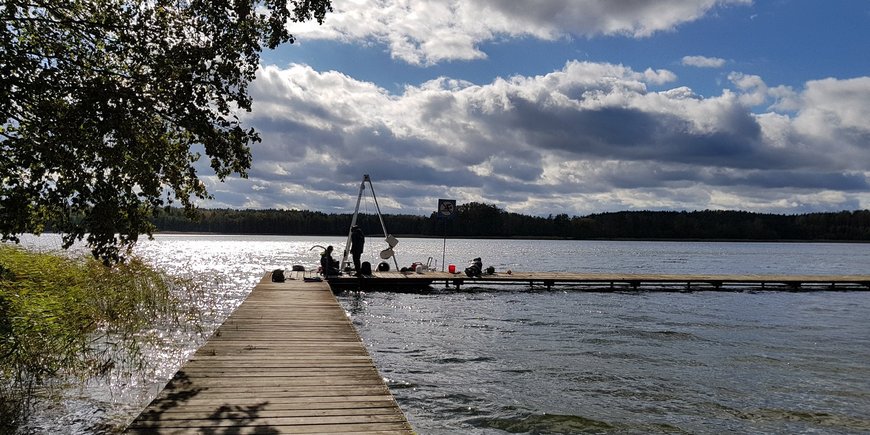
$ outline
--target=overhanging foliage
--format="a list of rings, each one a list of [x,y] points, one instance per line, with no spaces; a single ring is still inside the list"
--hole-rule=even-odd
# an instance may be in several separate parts
[[[110,0],[14,1],[0,3],[0,81],[0,222],[3,240],[16,240],[19,233],[41,233],[47,224],[64,233],[65,248],[86,236],[95,256],[107,262],[118,261],[140,234],[153,230],[150,220],[161,208],[177,201],[191,212],[193,199],[209,197],[194,165],[202,156],[191,148],[202,149],[219,180],[235,172],[244,177],[251,164],[250,145],[261,140],[255,130],[243,128],[236,113],[252,106],[246,89],[258,70],[260,50],[294,40],[285,27],[288,21],[321,20],[330,9],[330,0],[173,0]]]

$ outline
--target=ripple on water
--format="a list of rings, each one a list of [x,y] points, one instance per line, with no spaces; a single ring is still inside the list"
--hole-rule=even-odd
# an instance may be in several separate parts
[[[496,429],[512,433],[536,433],[559,434],[609,432],[615,431],[616,427],[606,422],[576,415],[542,414],[528,414],[515,416],[471,419],[466,421],[474,427]]]
[[[530,373],[534,373],[534,370],[528,369],[497,369],[497,371],[505,373],[521,374]]]
[[[384,381],[390,389],[414,389],[419,387],[419,384],[414,383],[406,381],[392,379],[390,378],[383,378]]]
[[[782,427],[782,423],[788,423],[796,427],[804,426],[801,430],[807,430],[813,427],[824,427],[832,429],[845,430],[865,433],[870,431],[870,418],[853,416],[834,413],[806,411],[801,411],[786,409],[763,408],[740,412],[740,418],[761,424],[771,424],[775,427]]]
[[[445,358],[436,358],[431,361],[439,364],[461,364],[465,363],[486,362],[494,361],[496,358],[488,357],[472,357],[468,358],[452,357]]]
[[[614,332],[615,334],[627,336],[643,340],[648,339],[658,341],[704,341],[705,339],[691,333],[671,330],[645,330],[629,328],[625,328]]]

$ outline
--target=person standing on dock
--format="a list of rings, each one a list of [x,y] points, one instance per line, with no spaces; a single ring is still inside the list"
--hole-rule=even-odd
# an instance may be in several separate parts
[[[363,232],[359,226],[353,225],[351,233],[351,252],[353,260],[355,273],[359,274],[361,267],[361,255],[364,249],[365,237]]]

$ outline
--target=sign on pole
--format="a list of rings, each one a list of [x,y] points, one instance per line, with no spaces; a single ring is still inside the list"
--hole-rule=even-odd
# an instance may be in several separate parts
[[[447,231],[447,220],[455,216],[456,210],[456,200],[446,199],[438,199],[438,217],[444,220],[444,240],[442,252],[442,273],[445,267]]]
[[[455,212],[456,208],[456,200],[444,199],[438,199],[438,209],[439,217],[447,218],[452,216]]]

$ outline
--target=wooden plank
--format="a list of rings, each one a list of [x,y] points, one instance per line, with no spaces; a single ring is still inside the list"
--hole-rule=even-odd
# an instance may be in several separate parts
[[[262,391],[260,387],[239,386],[220,390],[215,390],[199,394],[196,401],[192,400],[188,401],[186,406],[178,409],[166,410],[166,412],[189,412],[189,408],[195,403],[202,404],[217,402],[228,395],[234,395],[234,402],[245,402],[247,407],[257,403],[267,403],[274,406],[281,405],[288,406],[301,403],[328,403],[337,405],[345,404],[341,407],[353,407],[357,405],[347,405],[352,402],[369,401],[375,398],[389,400],[389,391],[373,384],[372,386],[346,386],[343,392],[330,391],[324,392],[321,388],[302,387],[296,388],[292,387],[279,391]]]
[[[126,429],[129,433],[412,433],[412,429],[371,360],[357,333],[325,282],[305,282],[299,279],[278,283],[268,282],[268,273],[243,303],[179,371],[153,401]]]
[[[226,395],[212,397],[206,396],[198,396],[187,401],[183,407],[169,407],[153,412],[146,409],[137,419],[147,418],[151,420],[160,420],[162,416],[174,412],[187,412],[191,410],[214,412],[222,407],[231,406],[237,407],[242,406],[248,408],[254,407],[263,408],[267,406],[272,407],[280,407],[284,409],[321,409],[325,407],[350,408],[363,404],[393,400],[391,395],[385,393],[381,394],[354,396],[298,396],[266,399],[253,397],[244,397],[234,398],[232,406],[227,404]]]
[[[385,423],[369,424],[361,423],[355,424],[321,425],[272,426],[250,425],[241,427],[223,428],[219,431],[212,427],[184,428],[177,428],[173,427],[161,428],[139,427],[130,429],[127,433],[138,434],[160,434],[179,435],[211,433],[229,433],[241,435],[256,434],[342,434],[347,435],[364,434],[368,435],[385,434],[413,434],[411,430],[407,428],[405,423],[397,422],[395,423]]]
[[[316,363],[319,367],[330,368],[345,368],[368,367],[367,363],[363,361],[336,361],[309,359],[299,360],[295,359],[287,361],[279,360],[281,359],[251,361],[245,359],[234,361],[219,361],[202,360],[196,367],[207,370],[236,369],[242,367],[246,367],[250,369],[280,369],[307,368]],[[187,370],[194,370],[189,366]]]
[[[385,415],[396,417],[400,417],[401,413],[393,407],[378,407],[376,408],[331,408],[310,410],[308,409],[301,410],[297,409],[277,409],[259,410],[257,415],[261,418],[289,418],[334,417]],[[163,421],[174,420],[185,420],[189,421],[200,420],[212,420],[211,415],[207,415],[200,412],[177,412],[170,415],[164,415]]]
[[[255,418],[243,408],[238,410],[228,407],[213,415],[204,415],[200,418],[188,419],[181,418],[175,419],[164,419],[160,421],[163,427],[190,427],[194,428],[207,427],[229,427],[255,425],[266,426],[311,425],[326,425],[385,422],[393,423],[405,421],[405,417],[398,411],[383,414],[379,413],[374,414],[367,412],[354,414],[348,413],[341,415],[318,415],[318,411],[312,411],[302,416],[285,416],[272,417],[263,415],[258,409]],[[148,425],[152,422],[135,422],[132,427]]]
[[[298,411],[306,411],[319,412],[323,410],[336,409],[373,409],[386,408],[395,409],[392,402],[387,398],[380,400],[358,400],[352,401],[348,400],[342,401],[336,401],[330,397],[317,400],[311,400],[303,402],[298,401],[294,402],[286,401],[282,402],[270,401],[263,409],[275,410]],[[183,408],[171,409],[159,415],[159,419],[164,419],[173,418],[172,415],[177,414],[213,412],[217,406],[212,402],[203,402],[198,404],[191,404]],[[263,406],[263,402],[245,399],[238,402],[245,404],[236,406],[251,407]],[[151,420],[151,416],[144,414],[140,416],[140,420]]]

